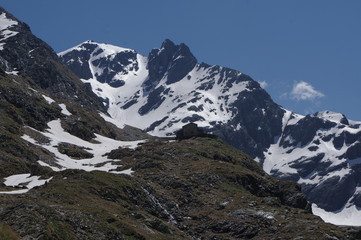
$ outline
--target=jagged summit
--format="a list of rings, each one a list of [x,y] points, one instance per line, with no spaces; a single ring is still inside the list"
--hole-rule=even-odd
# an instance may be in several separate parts
[[[110,51],[109,54],[110,54],[123,51],[133,51],[135,50],[120,47],[109,44],[103,43],[99,43],[92,40],[87,40],[81,43],[76,46],[57,54],[61,57],[72,51],[92,50],[98,47],[99,48],[101,49]]]
[[[138,54],[133,50],[103,43],[99,43],[89,40],[59,54],[59,56],[63,62],[70,66],[71,63],[73,72],[77,74],[80,78],[84,79],[97,78],[100,82],[108,84],[113,87],[118,87],[124,84],[123,76],[134,70],[138,70],[138,65],[137,60]]]
[[[161,49],[172,49],[176,48],[176,46],[174,42],[169,39],[165,39],[162,43],[161,45]]]
[[[196,59],[185,44],[175,45],[170,39],[166,39],[162,44],[160,49],[154,49],[149,53],[148,57],[148,61],[147,68],[149,72],[149,77],[145,83],[144,82],[145,91],[151,91],[152,87],[156,85],[164,78],[166,84],[170,84],[175,83],[182,79],[194,68],[197,63]]]
[[[192,55],[189,48],[186,44],[182,43],[181,43],[178,45],[176,45],[173,41],[169,39],[165,39],[162,43],[160,48],[158,49],[152,49],[155,50],[164,51],[168,52],[172,55],[177,52],[179,51],[181,53],[178,55]]]
[[[124,75],[131,71],[135,71],[139,70],[139,61],[144,64],[149,77],[143,86],[146,93],[151,91],[153,86],[157,85],[161,79],[166,78],[166,84],[174,83],[184,78],[186,74],[194,68],[197,63],[196,59],[185,44],[176,45],[171,40],[166,39],[159,49],[154,49],[149,53],[148,57],[141,56],[131,49],[119,47],[113,45],[95,42],[88,40],[74,47],[64,51],[58,54],[62,61],[68,65],[80,78],[85,79],[95,78],[102,83],[107,83],[114,87],[124,84]]]
[[[338,113],[331,111],[326,110],[324,111],[318,112],[314,114],[312,114],[316,117],[322,118],[326,120],[332,121],[337,123],[341,123],[347,125],[351,124],[344,114]],[[352,120],[351,122],[353,122]]]

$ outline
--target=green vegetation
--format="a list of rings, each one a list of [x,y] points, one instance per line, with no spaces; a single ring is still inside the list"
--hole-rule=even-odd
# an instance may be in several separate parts
[[[19,240],[20,238],[17,233],[14,232],[9,226],[5,224],[0,222],[0,240]]]
[[[51,221],[47,223],[46,229],[44,234],[41,238],[41,240],[46,240],[50,239],[55,240],[61,240],[65,239],[70,240],[76,240],[77,238],[73,232],[70,226],[62,222],[56,221]]]

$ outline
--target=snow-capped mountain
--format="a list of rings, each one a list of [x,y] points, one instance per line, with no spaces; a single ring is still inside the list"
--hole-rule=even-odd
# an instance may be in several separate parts
[[[131,83],[142,86],[142,95],[135,99],[151,106],[140,113],[145,117],[163,105],[149,102],[147,97],[159,88],[165,74],[170,77],[165,81],[165,89],[174,84],[197,65],[194,56],[184,63],[182,59],[189,49],[169,43],[178,57],[154,49],[153,57],[157,60],[150,64],[150,58],[138,55],[132,50],[98,44],[94,47],[104,48],[103,55],[90,52],[100,64],[91,67],[79,63],[79,71],[96,75],[99,81],[83,80],[85,84],[62,63],[50,47],[32,34],[28,26],[0,8],[0,120],[0,239],[7,239],[222,239],[295,239],[301,237],[309,239],[353,239],[359,235],[357,228],[342,228],[324,223],[310,213],[310,205],[298,184],[270,177],[247,155],[223,142],[209,138],[198,138],[176,141],[151,136],[138,129],[128,126],[121,129],[105,120],[116,122],[117,117],[111,118],[104,111],[104,102],[110,111],[115,99],[101,102],[90,88],[103,81],[95,91],[117,98],[116,91],[127,89],[133,94]],[[214,81],[212,85],[224,88],[239,86],[239,91],[264,93],[250,78],[243,76],[233,81],[230,76],[224,79],[232,83]],[[175,68],[173,73],[161,67],[165,63]],[[232,74],[231,70],[214,67],[215,71]],[[203,65],[204,76],[202,81],[207,82],[207,66]],[[77,52],[82,60],[80,52],[87,49],[80,46]],[[222,89],[210,87],[218,94]],[[237,100],[226,98],[227,104]],[[168,61],[180,61],[176,65]],[[228,110],[219,110],[224,114]]]
[[[198,64],[188,47],[183,44],[177,46],[169,40],[165,40],[160,49],[153,49],[147,58],[131,50],[88,41],[73,48],[59,54],[63,62],[67,65],[81,78],[84,83],[89,83],[96,94],[101,98],[108,109],[108,113],[121,125],[127,124],[141,128],[152,134],[160,136],[172,135],[186,123],[195,121],[201,127],[208,129],[239,148],[246,149],[248,153],[254,156],[261,155],[263,150],[281,129],[281,120],[285,111],[272,101],[269,95],[261,88],[259,84],[248,76],[234,70],[218,66],[211,66],[204,63]],[[239,134],[248,140],[239,139]]]
[[[148,56],[143,56],[130,49],[88,41],[59,54],[62,61],[81,78],[83,82],[89,84],[96,95],[101,98],[114,122],[120,126],[127,125],[135,126],[155,135],[162,136],[172,135],[186,123],[193,122],[255,158],[269,174],[300,183],[317,213],[325,216],[336,224],[360,225],[354,220],[361,216],[361,172],[361,122],[351,121],[341,114],[327,111],[311,115],[303,116],[291,112],[277,105],[260,85],[250,77],[235,70],[219,66],[212,66],[198,62],[185,44],[177,45],[166,39],[159,49],[153,49]]]

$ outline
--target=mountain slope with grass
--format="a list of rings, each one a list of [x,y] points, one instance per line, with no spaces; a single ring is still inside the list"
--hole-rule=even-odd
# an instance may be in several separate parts
[[[321,219],[310,213],[310,206],[297,184],[271,178],[249,157],[219,140],[203,138],[196,138],[178,142],[156,139],[148,141],[135,149],[121,148],[109,152],[108,159],[120,159],[125,168],[130,168],[134,171],[131,176],[97,171],[89,172],[78,170],[66,170],[52,173],[53,179],[47,184],[33,189],[22,195],[0,195],[1,201],[0,219],[15,232],[23,238],[30,237],[37,237],[41,239],[113,239],[278,239],[293,239],[299,237],[310,239],[356,239],[358,233],[356,229],[348,227],[341,228],[324,223]]]

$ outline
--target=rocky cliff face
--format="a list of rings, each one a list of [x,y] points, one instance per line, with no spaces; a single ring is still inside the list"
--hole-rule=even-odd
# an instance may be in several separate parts
[[[32,34],[28,25],[18,20],[13,16],[5,11],[4,9],[0,8],[1,15],[4,21],[8,23],[7,25],[2,25],[2,36],[0,40],[1,44],[0,67],[4,71],[16,73],[31,78],[38,86],[54,95],[71,101],[76,102],[93,109],[104,110],[103,106],[99,102],[94,94],[83,84],[79,81],[77,76],[66,68],[58,59],[56,53],[44,42]]]
[[[300,183],[311,202],[325,210],[337,213],[340,219],[348,218],[347,209],[354,208],[353,212],[361,216],[361,212],[355,207],[359,207],[359,188],[361,184],[359,177],[361,123],[349,120],[341,114],[327,111],[306,116],[302,116],[284,109],[275,103],[261,86],[250,77],[237,71],[219,66],[211,66],[204,63],[197,63],[195,58],[184,44],[177,45],[166,39],[159,49],[153,49],[147,57],[139,55],[133,50],[119,48],[104,44],[86,42],[59,54],[63,62],[76,73],[79,68],[89,69],[86,74],[78,74],[82,81],[91,85],[93,90],[103,101],[109,113],[119,125],[128,124],[138,127],[152,134],[160,136],[172,135],[186,123],[195,122],[201,127],[255,158],[269,174]],[[119,55],[125,56],[132,53],[128,61],[124,59],[120,62],[116,60]],[[123,84],[116,86],[106,83],[118,81]]]

